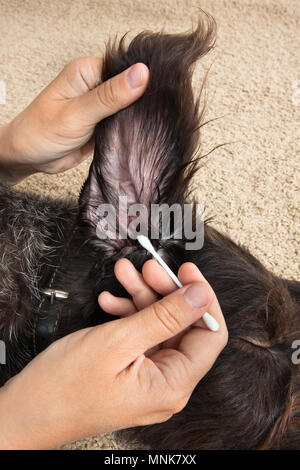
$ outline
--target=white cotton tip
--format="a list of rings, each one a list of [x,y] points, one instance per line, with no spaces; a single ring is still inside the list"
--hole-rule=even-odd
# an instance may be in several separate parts
[[[151,254],[153,250],[154,252],[155,250],[148,237],[147,237],[143,235],[138,235],[137,238],[138,242],[142,245],[142,247],[149,251]]]
[[[219,323],[207,312],[202,316],[203,320],[208,328],[212,331],[218,331],[219,329]]]
[[[144,249],[145,248],[152,255],[165,270],[167,272],[174,282],[179,288],[183,287],[182,283],[181,283],[177,277],[161,257],[154,248],[149,238],[143,235],[138,235],[137,238],[138,241]],[[219,325],[217,321],[207,312],[202,316],[203,320],[208,328],[212,331],[216,331],[219,329]]]
[[[183,285],[182,285],[177,277],[172,271],[161,257],[154,248],[150,241],[146,236],[142,235],[137,235],[137,239],[142,246],[152,254],[152,255],[165,270],[167,272],[174,282],[179,288],[183,287]]]

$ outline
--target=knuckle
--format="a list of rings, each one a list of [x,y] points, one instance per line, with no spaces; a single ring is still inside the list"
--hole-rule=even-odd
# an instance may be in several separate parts
[[[173,414],[174,413],[167,412],[162,413],[159,417],[158,417],[156,422],[159,423],[163,423],[167,421],[171,418],[172,418]]]
[[[82,67],[89,66],[90,62],[90,57],[88,56],[82,56],[75,59],[74,60],[74,64],[80,67]]]
[[[228,342],[229,338],[229,334],[226,325],[219,333],[218,331],[219,344],[220,350],[223,350],[226,346]]]
[[[186,405],[188,400],[186,397],[179,397],[181,398],[177,398],[173,403],[171,410],[172,415],[176,414],[182,411]]]
[[[224,326],[217,332],[217,336],[219,341],[220,348],[223,349],[224,349],[228,342],[229,336],[228,330],[226,324],[224,324]],[[210,303],[214,302],[215,300],[218,304],[219,303],[216,294],[210,285],[209,284],[209,288],[211,293],[211,299],[212,299]]]
[[[178,312],[175,306],[170,302],[169,303],[165,298],[163,302],[158,302],[153,304],[152,309],[155,316],[158,320],[160,324],[164,327],[168,334],[174,335],[182,329],[180,322],[178,318]]]
[[[227,344],[229,339],[229,335],[227,327],[225,327],[222,332],[221,339],[222,347],[225,348]]]
[[[75,68],[87,65],[89,58],[90,57],[85,56],[81,56],[73,59],[69,62],[68,62],[64,69],[77,69]]]
[[[141,426],[146,426],[154,424],[163,423],[169,420],[173,415],[172,413],[166,410],[158,412],[154,413],[151,413],[145,416],[140,417],[138,421],[138,425]]]
[[[77,59],[73,59],[66,64],[63,70],[66,71],[67,71],[74,68],[75,67],[78,60],[78,57]]]
[[[182,411],[186,405],[187,401],[185,400],[181,400],[177,402],[173,409],[173,414],[174,414],[178,413]]]
[[[107,108],[111,108],[113,104],[117,102],[118,98],[117,93],[114,86],[113,85],[112,80],[107,80],[97,89],[97,93],[98,101],[99,99],[101,105],[105,106]]]

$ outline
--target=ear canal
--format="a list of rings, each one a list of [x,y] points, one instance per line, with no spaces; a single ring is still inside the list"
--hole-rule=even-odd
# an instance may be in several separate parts
[[[89,175],[80,195],[80,220],[82,224],[87,224],[91,233],[96,236],[96,227],[99,220],[98,207],[102,204],[109,204],[115,208],[117,219],[122,217],[122,206],[120,209],[120,196],[127,206],[138,203],[148,208],[151,204],[174,203],[182,204],[185,199],[189,182],[197,168],[197,163],[191,162],[199,144],[199,128],[203,111],[199,110],[199,99],[194,101],[191,80],[193,64],[213,47],[215,39],[215,22],[211,17],[203,13],[195,30],[189,33],[172,35],[160,33],[141,32],[126,48],[124,36],[119,42],[108,43],[104,60],[102,79],[107,80],[138,62],[146,63],[150,71],[149,85],[144,95],[134,104],[99,123],[95,131],[95,152]],[[118,232],[117,239],[122,238]]]

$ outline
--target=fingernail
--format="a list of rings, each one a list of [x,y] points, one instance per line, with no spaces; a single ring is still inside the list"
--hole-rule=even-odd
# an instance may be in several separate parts
[[[199,284],[195,284],[190,287],[184,292],[184,296],[186,300],[192,307],[197,308],[202,307],[208,303],[208,295],[207,290],[203,285]]]
[[[184,296],[186,300],[192,307],[197,308],[205,306],[208,302],[209,298],[208,297],[207,289],[200,284],[195,284],[190,287],[185,291]],[[207,312],[205,312],[202,318],[206,325],[209,330],[213,331],[218,331],[219,325],[217,321]]]
[[[140,64],[134,64],[128,71],[126,77],[128,85],[132,88],[136,88],[140,87],[143,83],[143,73],[142,68],[138,65]]]

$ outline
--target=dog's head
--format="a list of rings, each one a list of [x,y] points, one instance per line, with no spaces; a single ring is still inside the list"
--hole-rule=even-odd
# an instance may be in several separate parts
[[[300,393],[299,364],[292,360],[293,350],[300,338],[299,283],[290,284],[272,275],[248,252],[208,226],[204,230],[203,246],[199,249],[186,249],[186,243],[196,240],[185,236],[183,218],[170,217],[167,231],[161,218],[151,218],[153,204],[178,205],[182,210],[189,197],[189,183],[198,168],[199,133],[202,123],[203,111],[198,100],[194,99],[191,82],[193,64],[213,47],[215,38],[215,22],[206,14],[200,21],[197,29],[189,34],[176,35],[141,33],[126,48],[124,40],[108,46],[103,67],[103,82],[137,62],[144,62],[150,68],[150,82],[145,94],[134,104],[99,123],[95,133],[96,143],[94,157],[87,180],[80,195],[80,225],[91,247],[99,255],[93,271],[97,292],[108,290],[117,295],[127,295],[114,277],[113,268],[117,259],[126,255],[139,270],[149,255],[137,242],[132,233],[133,228],[145,231],[175,273],[183,262],[192,261],[199,267],[217,293],[229,330],[229,343],[209,373],[198,385],[185,409],[165,423],[144,428],[135,435],[154,448],[204,449],[209,448],[300,448]],[[135,224],[135,204],[140,204],[144,211]],[[197,228],[197,212],[193,209],[190,213],[193,229]],[[153,227],[157,236],[151,237]]]

